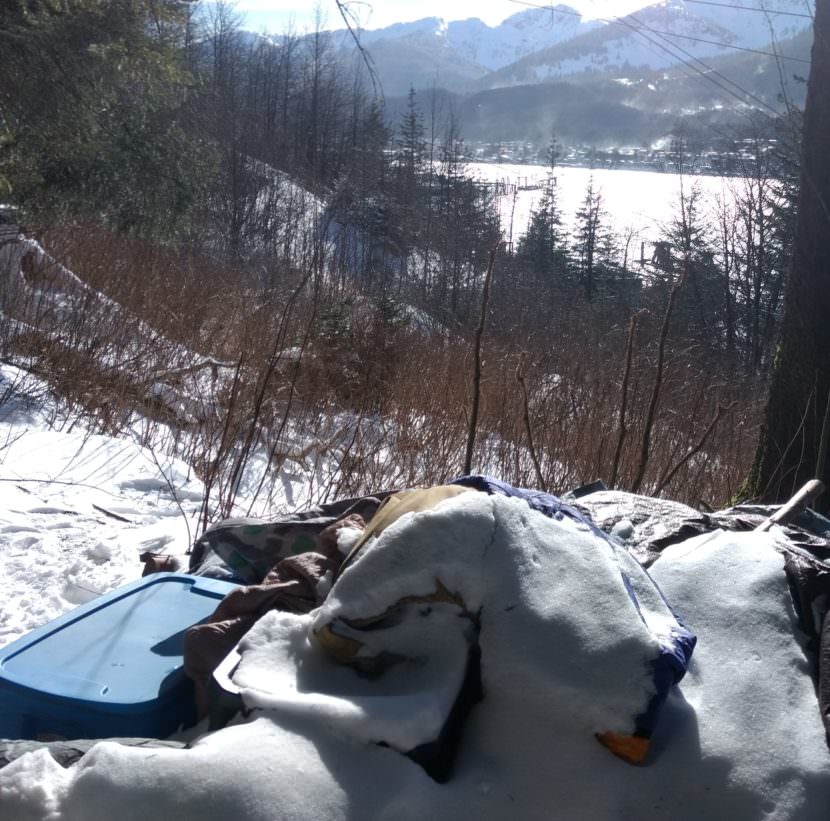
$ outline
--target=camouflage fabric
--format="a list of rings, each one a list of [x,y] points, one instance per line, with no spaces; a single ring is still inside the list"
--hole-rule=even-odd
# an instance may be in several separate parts
[[[195,543],[191,555],[189,572],[198,574],[207,563],[211,554],[217,555],[231,572],[235,580],[245,584],[259,584],[278,562],[285,558],[311,552],[324,552],[320,540],[322,532],[330,525],[348,515],[358,514],[366,521],[370,520],[385,498],[395,491],[382,491],[368,496],[344,500],[314,507],[302,512],[273,520],[242,518],[224,520],[208,529]]]

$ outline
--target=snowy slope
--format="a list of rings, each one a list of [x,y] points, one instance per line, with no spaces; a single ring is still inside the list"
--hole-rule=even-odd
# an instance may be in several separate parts
[[[780,41],[791,37],[812,26],[812,21],[800,15],[813,15],[815,5],[813,0],[765,0],[761,2],[754,0],[730,0],[730,3],[719,6],[683,2],[685,0],[674,0],[673,4],[685,11],[685,13],[716,24],[729,31],[735,36],[733,44],[764,49],[772,41]]]
[[[46,387],[14,367],[2,365],[0,369],[0,581],[5,592],[0,600],[0,646],[9,643],[35,627],[140,575],[142,566],[138,557],[144,550],[182,556],[190,546],[203,489],[182,461],[156,454],[133,441],[91,434],[81,426],[62,431],[52,426],[61,422],[58,404],[49,398]]]

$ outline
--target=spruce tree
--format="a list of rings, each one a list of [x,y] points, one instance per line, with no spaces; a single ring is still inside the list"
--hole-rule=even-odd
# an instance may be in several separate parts
[[[582,205],[576,213],[576,219],[573,245],[574,263],[578,280],[588,301],[592,301],[596,295],[601,276],[608,261],[606,252],[610,249],[610,240],[606,224],[601,192],[595,188],[593,176],[591,176]]]
[[[516,255],[523,268],[530,274],[534,285],[544,291],[551,292],[564,283],[568,275],[568,257],[566,245],[566,234],[562,227],[561,213],[558,205],[556,167],[559,156],[559,146],[554,135],[544,154],[547,170],[541,199],[531,213],[526,232],[518,243]]]

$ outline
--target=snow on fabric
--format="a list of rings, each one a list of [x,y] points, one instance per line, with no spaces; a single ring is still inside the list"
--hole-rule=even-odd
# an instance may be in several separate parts
[[[830,770],[814,693],[801,648],[793,636],[793,614],[774,537],[766,534],[723,534],[671,548],[654,566],[654,576],[700,638],[688,675],[670,697],[660,723],[650,766],[634,769],[608,753],[589,735],[572,731],[598,708],[597,699],[618,698],[608,687],[583,691],[567,685],[580,677],[571,669],[549,685],[552,669],[565,658],[565,648],[550,644],[556,632],[556,597],[594,654],[607,639],[588,628],[590,604],[557,583],[558,569],[532,534],[513,553],[519,567],[498,556],[509,529],[530,513],[511,501],[497,515],[490,499],[481,496],[451,532],[458,543],[472,536],[487,537],[477,572],[464,565],[470,549],[441,566],[449,585],[451,576],[471,601],[483,602],[481,636],[486,695],[469,717],[452,781],[439,787],[414,763],[393,750],[361,742],[337,710],[317,715],[312,700],[289,711],[278,705],[251,713],[251,720],[199,739],[191,750],[141,750],[104,742],[70,770],[63,770],[41,753],[27,755],[0,771],[0,818],[72,821],[114,817],[128,821],[240,819],[244,821],[443,820],[560,819],[586,818],[597,821],[728,818],[738,821],[824,821],[830,801]],[[251,666],[239,674],[266,691],[279,689],[291,668],[299,670],[313,658],[306,631],[312,617],[272,616],[249,639]],[[381,551],[371,550],[342,578],[327,614],[346,613],[345,583],[359,588],[359,570],[381,561]],[[382,608],[400,590],[390,583],[371,603]],[[561,523],[579,544],[587,537],[574,525]],[[426,591],[434,589],[434,578],[425,573],[419,584]],[[436,553],[427,538],[411,546]],[[436,524],[447,512],[433,514]]]
[[[826,819],[830,805],[830,760],[807,662],[797,639],[796,619],[784,574],[782,554],[776,550],[773,535],[718,533],[696,538],[668,549],[652,568],[653,575],[674,604],[692,621],[701,639],[681,693],[675,700],[678,721],[686,725],[687,742],[668,752],[674,760],[685,750],[696,770],[695,790],[709,796],[700,812],[687,817],[752,817],[772,819]],[[687,740],[692,733],[698,736],[695,746]]]
[[[482,678],[485,691],[506,687],[519,687],[528,695],[544,681],[539,697],[553,705],[570,705],[574,696],[587,703],[584,711],[566,713],[589,734],[611,731],[632,734],[635,716],[643,712],[654,692],[650,663],[660,654],[657,640],[640,619],[609,544],[580,522],[551,520],[528,508],[526,502],[468,492],[428,512],[408,515],[387,529],[344,574],[315,619],[315,633],[328,626],[338,635],[361,644],[360,656],[388,654],[409,659],[428,658],[437,645],[427,634],[413,653],[408,620],[401,645],[397,627],[378,629],[377,620],[412,599],[421,601],[403,607],[416,609],[442,589],[459,602],[455,608],[426,607],[422,618],[444,621],[443,635],[450,636],[469,630],[470,620],[481,621]],[[351,625],[371,622],[371,630],[354,629]],[[584,699],[592,690],[602,698]]]
[[[278,722],[282,716],[303,716],[324,730],[361,743],[384,743],[404,753],[438,737],[462,682],[467,656],[467,642],[459,631],[447,632],[447,626],[458,621],[458,612],[446,605],[437,605],[434,610],[443,612],[430,619],[411,612],[396,622],[397,651],[408,649],[419,654],[409,662],[396,665],[379,678],[359,676],[350,668],[337,664],[309,642],[310,617],[271,612],[258,622],[241,643],[242,659],[234,678],[248,707],[267,710]]]

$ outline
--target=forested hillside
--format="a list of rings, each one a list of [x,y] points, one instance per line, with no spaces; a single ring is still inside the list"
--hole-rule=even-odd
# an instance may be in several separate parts
[[[473,398],[481,393],[473,463],[515,482],[561,491],[601,476],[612,484],[715,505],[735,496],[752,460],[759,405],[772,361],[792,234],[798,155],[798,120],[759,120],[739,147],[743,171],[730,202],[704,204],[692,178],[685,175],[675,211],[665,215],[663,238],[647,259],[635,236],[621,236],[605,211],[599,189],[589,186],[574,226],[564,226],[557,201],[557,142],[544,134],[549,172],[542,200],[527,226],[506,225],[496,206],[497,191],[474,180],[467,169],[468,151],[452,105],[412,91],[396,114],[390,114],[360,53],[346,63],[326,32],[272,39],[245,33],[231,8],[167,0],[9,0],[0,9],[0,196],[8,223],[21,224],[64,266],[158,335],[140,347],[110,320],[109,302],[87,301],[76,311],[44,310],[44,296],[60,290],[51,265],[28,262],[25,289],[3,269],[1,356],[41,374],[82,414],[111,433],[128,427],[136,410],[160,424],[193,428],[187,458],[230,513],[235,484],[254,452],[266,455],[263,480],[287,458],[296,429],[338,419],[340,477],[321,496],[359,492],[383,483],[436,482],[463,471]],[[183,367],[171,358],[161,364],[155,345],[180,345],[215,364],[216,404],[188,419],[147,389]],[[687,172],[693,147],[679,134],[671,152],[677,171]],[[482,381],[473,383],[476,329],[483,351]],[[522,89],[501,90],[506,112],[521,99]],[[481,302],[488,270],[493,277],[489,303]]]

